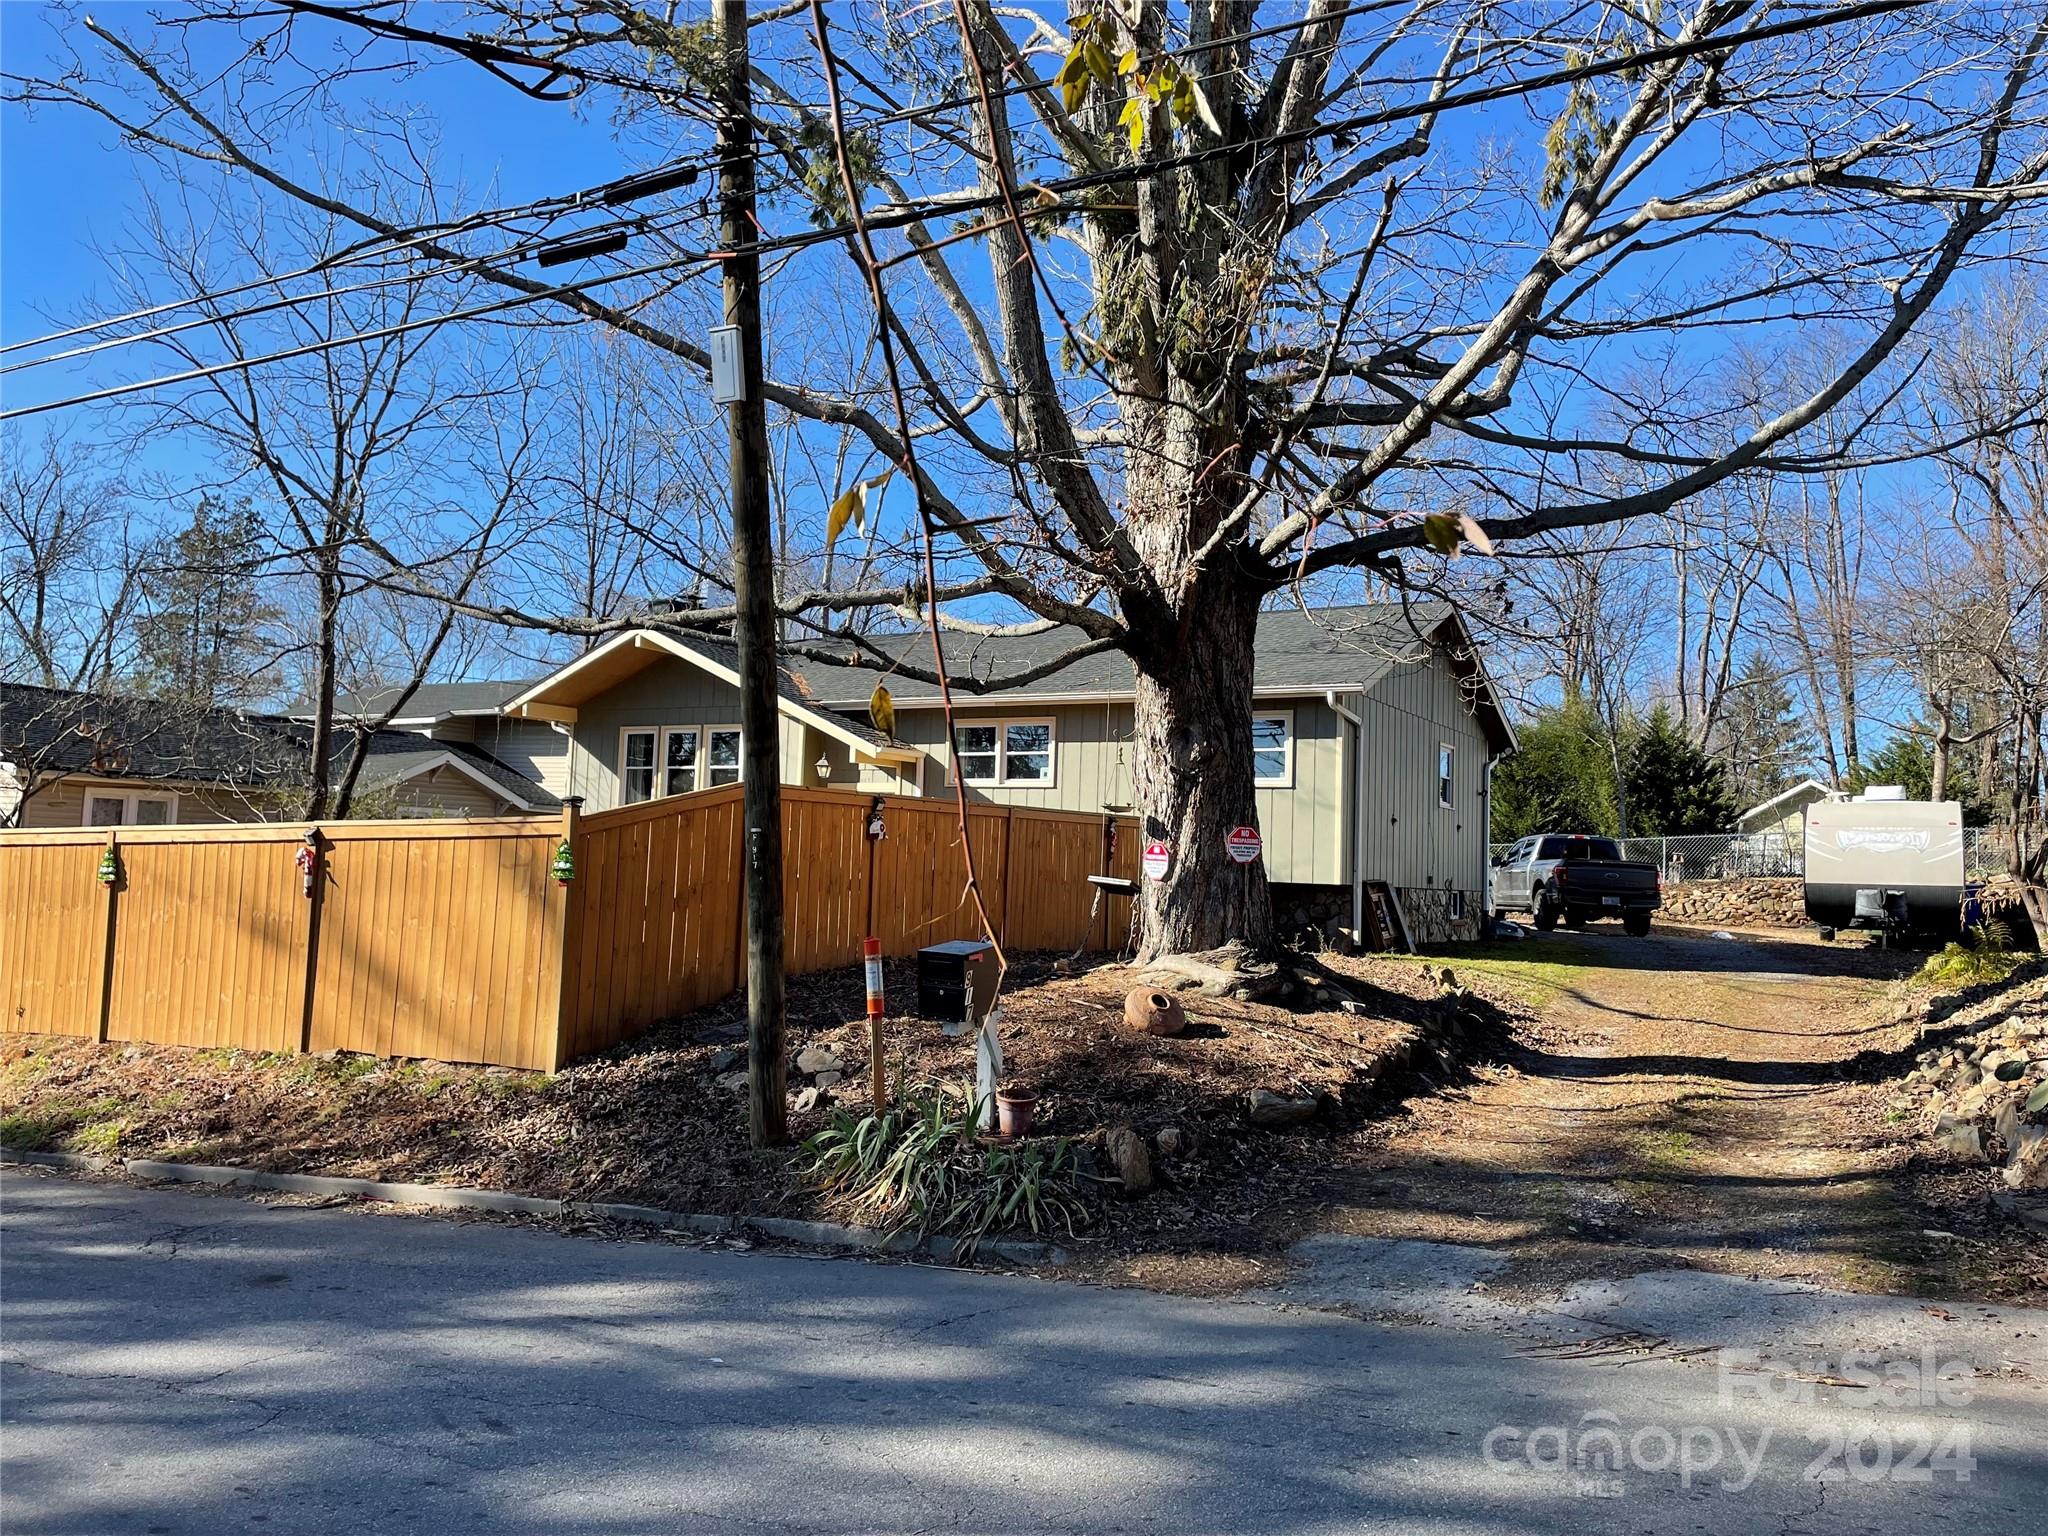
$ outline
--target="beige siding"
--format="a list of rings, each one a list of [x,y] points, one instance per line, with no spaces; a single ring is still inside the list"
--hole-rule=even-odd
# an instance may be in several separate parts
[[[422,733],[435,740],[469,742],[558,796],[568,792],[569,748],[568,738],[544,721],[490,716],[459,716]]]
[[[558,793],[584,796],[586,812],[610,809],[618,804],[617,760],[621,730],[628,727],[733,726],[739,723],[740,703],[737,688],[680,659],[665,657],[579,709]],[[822,747],[835,763],[834,782],[854,783],[847,746],[786,716],[781,720],[780,741],[783,783],[817,785],[814,765]]]
[[[1269,879],[1290,883],[1338,884],[1349,880],[1344,811],[1347,751],[1345,722],[1318,697],[1259,700],[1259,712],[1284,711],[1293,715],[1294,750],[1292,786],[1258,789],[1256,799]],[[1133,710],[1128,701],[1106,704],[995,707],[977,706],[956,710],[956,722],[1051,718],[1054,723],[1054,782],[1048,787],[968,786],[970,798],[991,803],[1088,812],[1131,804],[1133,793],[1130,757]],[[924,793],[949,797],[952,777],[942,713],[918,708],[898,713],[898,737],[928,754]]]
[[[390,795],[398,815],[426,815],[438,817],[490,817],[521,813],[521,808],[512,805],[504,796],[486,788],[473,778],[459,770],[444,765],[391,786]]]
[[[274,798],[260,796],[245,800],[226,791],[211,789],[176,789],[143,781],[112,782],[66,778],[47,784],[26,800],[20,825],[29,829],[79,828],[86,825],[86,797],[92,793],[176,794],[173,825],[200,825],[255,822],[273,819],[286,808]]]
[[[1474,893],[1483,890],[1486,865],[1484,778],[1488,744],[1441,652],[1427,660],[1397,666],[1368,693],[1358,711],[1363,725],[1360,842],[1362,879],[1387,881],[1398,888],[1441,887]],[[1443,743],[1455,748],[1452,803],[1448,810],[1438,805],[1437,754]]]

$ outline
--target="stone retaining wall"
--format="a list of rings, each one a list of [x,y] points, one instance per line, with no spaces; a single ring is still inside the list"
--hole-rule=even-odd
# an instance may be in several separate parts
[[[1661,916],[1674,921],[1730,927],[1808,927],[1804,906],[1803,881],[1796,877],[1782,878],[1755,878],[1688,882],[1665,887]]]

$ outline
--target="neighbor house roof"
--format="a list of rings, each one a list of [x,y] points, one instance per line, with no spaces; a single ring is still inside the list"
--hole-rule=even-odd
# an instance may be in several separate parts
[[[1804,805],[1833,794],[1833,787],[1813,778],[1808,778],[1736,816],[1737,829],[1745,828],[1758,819],[1778,819],[1789,813],[1794,804]],[[1766,816],[1775,811],[1778,817]]]
[[[131,696],[0,683],[0,759],[35,773],[256,789],[288,787],[303,782],[311,744],[311,726],[289,717]],[[365,786],[406,781],[446,764],[527,810],[558,809],[556,797],[489,753],[468,743],[431,741],[413,732],[386,730],[371,734],[361,781]],[[337,730],[332,751],[337,770],[353,746],[353,733]]]
[[[497,715],[506,700],[530,685],[530,679],[419,684],[394,717],[392,724],[415,726],[435,724],[456,716]],[[346,692],[336,697],[336,713],[339,718],[366,719],[380,717],[405,690],[394,685]],[[303,709],[295,713],[295,718],[311,718]]]

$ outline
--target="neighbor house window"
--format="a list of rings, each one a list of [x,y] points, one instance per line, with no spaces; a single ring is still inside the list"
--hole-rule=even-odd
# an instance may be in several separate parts
[[[958,728],[955,776],[961,783],[1050,787],[1054,780],[1054,728],[1051,720],[1024,720],[975,723]]]
[[[1285,712],[1255,714],[1252,718],[1252,740],[1255,783],[1262,786],[1287,788],[1292,782],[1292,714]]]
[[[674,727],[663,731],[661,794],[668,795],[685,793],[698,788],[699,729],[695,727]]]
[[[1438,771],[1439,803],[1442,808],[1451,808],[1453,804],[1453,787],[1455,748],[1447,743],[1439,746]]]
[[[175,796],[113,791],[88,791],[85,800],[85,825],[92,827],[169,825],[174,822]]]
[[[708,733],[707,760],[707,787],[715,787],[739,783],[742,779],[742,733],[738,726],[711,728]]]
[[[653,799],[655,791],[657,738],[660,732],[654,727],[622,729],[619,760],[620,804],[634,804]]]

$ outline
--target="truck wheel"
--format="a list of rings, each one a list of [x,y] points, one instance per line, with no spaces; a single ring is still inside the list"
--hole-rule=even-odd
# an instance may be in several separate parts
[[[1647,913],[1632,913],[1624,915],[1623,924],[1625,932],[1631,937],[1645,937],[1651,932],[1651,916]]]
[[[1559,912],[1553,898],[1546,894],[1538,896],[1533,905],[1533,921],[1538,930],[1548,932],[1554,930],[1558,924]]]

